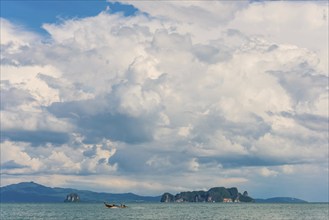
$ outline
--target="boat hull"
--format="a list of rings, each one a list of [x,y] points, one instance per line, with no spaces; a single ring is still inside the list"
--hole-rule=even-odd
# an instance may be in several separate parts
[[[127,206],[123,205],[117,206],[119,205],[112,204],[108,204],[104,202],[105,207],[110,208],[127,208]]]

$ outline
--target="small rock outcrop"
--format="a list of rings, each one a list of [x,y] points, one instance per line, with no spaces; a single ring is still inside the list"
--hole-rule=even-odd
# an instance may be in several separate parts
[[[67,195],[65,200],[63,201],[66,202],[79,202],[80,200],[80,198],[78,194],[76,193],[71,193]]]

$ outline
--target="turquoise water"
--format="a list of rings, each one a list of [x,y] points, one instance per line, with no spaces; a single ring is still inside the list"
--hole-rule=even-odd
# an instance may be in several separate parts
[[[177,204],[157,203],[137,203],[127,204],[129,207],[125,209],[108,209],[102,204],[87,204],[83,203],[77,204],[58,203],[54,204],[43,204],[28,203],[24,204],[0,204],[1,208],[1,220],[67,220],[79,220],[88,219],[92,220],[131,219],[178,219],[193,219],[236,220],[255,220],[259,219],[266,220],[288,220],[292,219],[305,220],[329,220],[328,214],[329,204],[247,204],[243,203],[237,204],[211,203],[181,203]]]

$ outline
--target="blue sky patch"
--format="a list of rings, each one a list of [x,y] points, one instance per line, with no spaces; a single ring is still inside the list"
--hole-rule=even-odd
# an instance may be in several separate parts
[[[117,2],[107,2],[103,0],[93,1],[81,1],[77,0],[65,1],[23,1],[5,0],[1,2],[1,17],[17,24],[21,25],[29,30],[42,34],[46,34],[46,31],[42,29],[42,24],[47,23],[54,23],[59,22],[62,20],[95,16],[108,7],[110,8],[109,13],[123,13],[124,16],[132,16],[139,10],[131,5],[122,4]]]

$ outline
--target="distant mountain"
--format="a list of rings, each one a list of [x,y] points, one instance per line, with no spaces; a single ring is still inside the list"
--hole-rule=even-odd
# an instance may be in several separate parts
[[[288,197],[272,197],[274,198],[262,199],[255,199],[255,202],[258,203],[307,203],[307,201],[296,198]]]
[[[182,192],[175,195],[175,196],[169,193],[164,193],[161,198],[161,202],[254,202],[253,198],[249,197],[247,191],[246,191],[242,194],[237,191],[239,190],[235,187],[229,188],[219,187],[216,187],[212,188],[207,191],[196,191]]]
[[[159,196],[151,197],[153,196],[142,196],[131,193],[114,194],[112,193],[99,193],[91,191],[84,190],[80,190],[68,188],[53,188],[45,186],[32,182],[21,182],[23,183],[14,184],[2,187],[0,187],[0,202],[4,203],[25,202],[61,202],[68,201],[67,197],[72,194],[76,194],[79,198],[79,202],[102,202],[106,201],[115,202],[159,202],[161,197]]]

